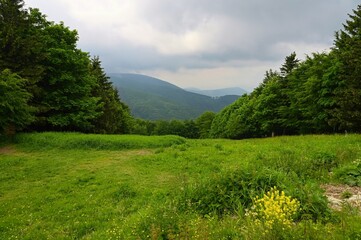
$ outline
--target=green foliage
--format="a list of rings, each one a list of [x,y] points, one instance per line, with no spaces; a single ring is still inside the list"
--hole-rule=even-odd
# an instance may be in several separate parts
[[[194,139],[199,138],[199,129],[195,121],[191,120],[175,120],[167,121],[163,120],[153,121],[139,119],[135,119],[131,124],[132,126],[130,131],[132,134],[149,135],[176,135],[187,138],[192,138]]]
[[[291,120],[291,125],[301,133],[305,133],[316,132],[316,133],[329,132],[333,131],[334,125],[330,112],[335,106],[336,101],[333,92],[337,83],[336,75],[338,74],[338,61],[333,54],[323,54],[313,54],[311,58],[308,56],[306,60],[290,75],[292,94],[290,94],[291,106],[290,105]]]
[[[243,112],[237,110],[241,109],[248,108],[249,99],[250,99],[248,95],[243,95],[243,96],[230,105],[225,108],[219,113],[214,117],[211,128],[210,132],[210,136],[214,138],[236,138],[236,136],[248,131],[243,129],[246,124],[245,122],[243,126],[238,127],[238,123],[241,123],[240,119],[241,119],[248,115]],[[237,115],[238,111],[242,116]]]
[[[30,14],[28,10],[24,9],[24,1],[20,0],[0,0],[0,7],[0,70],[9,69],[23,78],[27,79],[26,85],[29,91],[34,94],[36,82],[41,78],[44,70],[40,63],[45,59],[45,55],[43,51],[43,47],[42,38],[34,21],[36,17],[39,17],[37,10],[33,10]]]
[[[351,198],[353,194],[349,191],[347,190],[343,192],[342,191],[341,198],[346,199],[350,198],[350,196]]]
[[[285,176],[278,172],[265,169],[242,169],[234,171],[222,173],[206,180],[206,181],[197,185],[193,186],[193,189],[189,189],[190,193],[187,195],[188,199],[181,199],[181,203],[187,204],[188,202],[195,210],[203,215],[216,214],[221,216],[225,214],[235,214],[240,210],[251,205],[252,203],[252,199],[268,190],[273,186],[279,186],[284,180]]]
[[[25,80],[14,74],[9,70],[5,70],[0,73],[0,133],[14,134],[16,130],[20,130],[32,122],[34,119],[32,108],[27,104],[31,96],[24,88]]]
[[[205,112],[200,116],[196,119],[196,124],[199,130],[199,136],[201,138],[209,138],[210,136],[210,132],[213,120],[216,114],[214,112],[210,112],[208,111],[206,112]]]
[[[183,121],[177,120],[165,121],[161,120],[155,122],[155,126],[152,133],[154,135],[176,135],[188,138],[198,138],[199,136],[199,132],[197,127],[194,121],[192,120],[187,120]]]
[[[138,119],[133,119],[131,126],[130,132],[131,134],[144,135],[152,135],[156,126],[156,123],[152,121],[148,120]]]
[[[357,9],[353,11],[353,15],[349,15],[349,18],[344,25],[344,29],[336,33],[335,48],[335,53],[340,62],[340,69],[338,77],[338,84],[335,91],[337,108],[333,109],[332,114],[338,121],[339,128],[351,131],[361,131],[361,83],[359,79],[361,72],[361,40],[360,36],[361,26],[361,5],[358,5]]]
[[[37,99],[39,103],[38,122],[38,128],[44,129],[88,131],[93,127],[92,120],[99,116],[99,111],[98,98],[92,96],[91,93],[96,84],[95,80],[90,74],[89,70],[90,62],[88,54],[76,48],[76,44],[78,36],[76,31],[72,31],[62,24],[51,24],[44,29],[44,34],[46,38],[47,53],[48,57],[45,63],[46,72],[44,77],[38,84],[42,90]]]
[[[341,167],[337,169],[334,173],[336,179],[337,179],[342,183],[347,184],[353,186],[361,186],[361,161],[357,160],[347,165]]]
[[[112,85],[101,66],[101,62],[98,57],[93,57],[91,64],[91,74],[96,80],[96,84],[92,90],[92,95],[100,99],[99,102],[101,106],[100,110],[100,114],[97,118],[93,120],[94,129],[92,130],[96,133],[128,133],[129,131],[131,119],[128,106],[121,102],[119,97],[118,92]]]
[[[287,193],[293,197],[299,200],[301,207],[300,211],[298,213],[297,218],[298,220],[307,219],[311,219],[314,221],[322,221],[327,222],[333,219],[332,213],[328,205],[328,200],[324,194],[324,192],[318,185],[311,181],[305,182],[300,181],[293,185]]]
[[[282,131],[282,123],[280,119],[280,111],[279,111],[281,95],[280,88],[281,88],[279,82],[281,77],[276,73],[272,74],[274,75],[265,78],[264,82],[266,82],[260,91],[259,95],[253,95],[254,109],[252,114],[254,119],[259,122],[258,131],[267,136],[281,135]]]
[[[130,114],[127,106],[121,103],[117,92],[107,80],[101,68],[99,59],[92,66],[88,54],[77,48],[78,34],[76,30],[71,30],[62,23],[56,24],[47,20],[45,16],[37,9],[24,9],[24,1],[14,1],[2,0],[0,11],[0,70],[9,69],[25,81],[23,86],[32,97],[28,103],[35,111],[36,118],[32,125],[27,128],[31,130],[49,130],[95,132],[102,133],[123,133],[129,131]],[[98,88],[98,92],[92,91]]]
[[[294,52],[285,58],[285,62],[281,67],[280,69],[281,75],[284,78],[288,76],[295,68],[297,68],[300,61],[300,60],[296,58],[296,53]]]

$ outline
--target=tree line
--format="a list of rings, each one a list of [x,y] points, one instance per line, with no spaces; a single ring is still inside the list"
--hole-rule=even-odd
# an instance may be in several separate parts
[[[99,133],[122,133],[129,132],[131,117],[127,106],[121,102],[117,91],[112,85],[101,66],[99,57],[90,58],[89,54],[77,48],[78,34],[76,30],[71,30],[61,22],[57,24],[48,20],[38,9],[25,9],[23,0],[0,0],[0,117],[0,132],[12,133],[19,130],[38,131],[75,131]]]

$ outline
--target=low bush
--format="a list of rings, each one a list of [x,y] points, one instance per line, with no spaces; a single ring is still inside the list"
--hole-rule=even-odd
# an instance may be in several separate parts
[[[189,192],[185,194],[185,198],[180,201],[183,205],[183,207],[189,207],[203,215],[212,214],[216,214],[220,216],[227,214],[235,214],[252,203],[252,198],[262,194],[272,187],[281,185],[284,180],[285,176],[278,172],[267,169],[262,169],[250,171],[245,169],[239,169],[234,171],[221,173],[210,178],[204,181],[189,187]]]

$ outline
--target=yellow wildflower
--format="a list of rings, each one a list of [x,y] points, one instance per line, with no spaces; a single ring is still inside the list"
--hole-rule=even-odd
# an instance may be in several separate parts
[[[274,225],[277,224],[281,225],[282,229],[292,226],[292,218],[299,208],[301,203],[296,199],[291,199],[291,197],[285,195],[284,191],[280,191],[275,187],[268,191],[261,199],[257,196],[254,200],[254,204],[251,208],[249,216],[256,218],[261,222],[269,229],[273,229]]]

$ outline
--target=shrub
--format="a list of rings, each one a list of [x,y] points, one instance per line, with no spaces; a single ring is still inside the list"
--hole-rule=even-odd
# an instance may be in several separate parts
[[[252,171],[245,169],[240,169],[232,172],[221,173],[199,184],[190,187],[189,193],[187,193],[186,199],[181,199],[180,202],[183,207],[190,207],[201,214],[205,215],[214,213],[220,216],[227,214],[234,214],[253,203],[252,202],[252,198],[262,194],[268,189],[273,186],[278,186],[282,183],[285,176],[280,173],[279,172],[267,169],[255,169]],[[184,205],[184,203],[188,203],[188,205]]]

